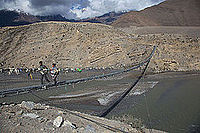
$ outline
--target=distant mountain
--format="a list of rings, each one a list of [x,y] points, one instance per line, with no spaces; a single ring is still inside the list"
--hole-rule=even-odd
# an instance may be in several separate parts
[[[0,27],[9,26],[13,26],[24,25],[33,23],[38,22],[55,21],[75,22],[86,22],[97,23],[110,24],[114,21],[120,17],[118,16],[120,16],[126,12],[117,12],[119,13],[113,12],[107,13],[101,16],[90,18],[78,20],[71,19],[67,19],[64,17],[58,14],[58,15],[39,16],[35,16],[27,13],[15,11],[4,10],[0,10]]]
[[[20,13],[16,11],[2,10],[0,10],[0,25],[1,27],[8,26],[13,26],[22,25],[29,24],[34,22],[38,22],[41,20],[36,17],[32,15],[25,13]]]
[[[60,15],[56,15],[42,16],[35,16],[27,13],[15,11],[5,10],[0,10],[0,27],[9,26],[16,26],[29,24],[37,22],[48,21],[66,21],[68,20]]]
[[[67,19],[59,14],[58,15],[54,15],[42,16],[35,16],[42,21],[66,21]]]
[[[200,0],[167,0],[159,4],[145,9],[141,11],[132,11],[120,16],[120,18],[113,22],[112,25],[118,27],[140,26],[200,26]]]
[[[101,16],[90,18],[80,20],[79,22],[86,22],[97,23],[110,24],[114,21],[116,20],[122,15],[126,13],[127,12],[124,11],[120,12],[116,12],[118,13],[114,12],[110,12],[105,14]]]

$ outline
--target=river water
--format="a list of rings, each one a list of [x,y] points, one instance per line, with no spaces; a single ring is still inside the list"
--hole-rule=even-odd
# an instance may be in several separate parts
[[[143,95],[131,97],[126,98],[114,111],[110,113],[108,117],[110,117],[114,115],[121,116],[125,114],[132,115],[138,118],[141,118],[145,125],[151,128],[157,129],[174,133],[179,133],[190,132],[195,133],[200,132],[200,75],[192,74],[178,74],[174,73],[169,75],[164,75],[164,78],[156,79],[160,82],[151,90]],[[146,80],[151,80],[150,78]]]
[[[136,91],[133,92],[123,99],[119,105],[105,117],[111,118],[113,116],[117,116],[130,115],[136,118],[140,118],[147,127],[150,128],[166,131],[174,133],[193,133],[200,132],[200,76],[199,72],[187,73],[179,72],[174,73],[163,73],[159,74],[149,75],[142,79],[136,89],[142,89],[141,93]],[[29,101],[40,102],[48,104],[45,99],[49,100],[55,106],[92,114],[99,114],[104,110],[108,108],[109,104],[106,103],[115,99],[118,95],[122,91],[129,87],[136,80],[134,76],[129,76],[132,74],[128,74],[128,76],[121,75],[117,77],[106,80],[99,80],[83,83],[73,86],[63,86],[42,91],[34,92],[37,95],[41,97],[41,98],[36,97],[31,94],[27,94],[10,97],[0,98],[0,102],[20,102],[24,100]],[[52,96],[67,96],[67,99],[51,99]],[[38,78],[33,84],[38,84]],[[145,85],[147,89],[143,89]],[[115,98],[113,96],[116,94]]]

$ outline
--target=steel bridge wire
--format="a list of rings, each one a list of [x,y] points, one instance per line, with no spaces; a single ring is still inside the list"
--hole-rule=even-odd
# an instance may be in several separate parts
[[[150,61],[156,49],[156,47],[155,45],[149,57],[148,56],[145,60],[138,64],[128,69],[117,72],[110,73],[106,74],[98,75],[99,76],[94,76],[83,78],[72,80],[61,81],[56,84],[57,85],[53,84],[39,85],[25,87],[10,89],[8,89],[0,91],[0,96],[6,96],[6,94],[10,94],[22,92],[26,91],[29,92],[31,90],[41,89],[45,87],[46,88],[48,88],[56,86],[71,84],[75,84],[75,83],[88,81],[98,79],[104,78],[116,75],[130,71],[138,68],[142,66],[146,63]]]

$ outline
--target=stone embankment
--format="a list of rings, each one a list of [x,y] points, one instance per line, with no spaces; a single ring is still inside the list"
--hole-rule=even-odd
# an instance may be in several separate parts
[[[31,133],[52,132],[57,132],[62,133],[66,132],[73,133],[107,133],[118,132],[123,131],[133,133],[137,132],[137,133],[141,131],[139,131],[127,124],[118,121],[110,120],[107,119],[76,112],[67,111],[62,109],[46,105],[38,104],[28,101],[26,102],[24,101],[20,104],[1,105],[0,110],[0,131],[3,132],[27,132]],[[152,130],[154,131],[152,132],[158,133],[161,131]],[[148,132],[148,130],[144,128],[144,131]]]

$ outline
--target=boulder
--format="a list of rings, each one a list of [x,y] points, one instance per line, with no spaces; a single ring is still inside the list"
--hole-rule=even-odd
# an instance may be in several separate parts
[[[23,114],[23,116],[33,118],[34,119],[39,117],[39,116],[33,113],[25,113],[27,114]]]
[[[30,101],[24,101],[21,103],[21,107],[28,108],[26,109],[31,109],[31,110],[35,108],[35,103]]]
[[[62,126],[69,126],[73,128],[74,129],[76,129],[76,125],[72,123],[67,120],[64,121]]]
[[[60,116],[59,116],[54,120],[53,125],[57,126],[55,127],[60,127],[61,126],[63,122],[63,118]]]

